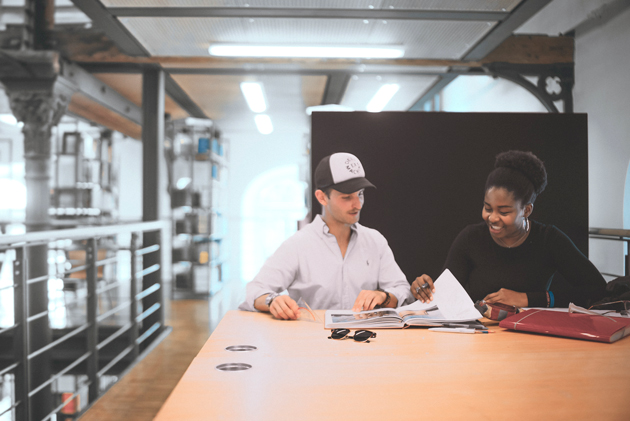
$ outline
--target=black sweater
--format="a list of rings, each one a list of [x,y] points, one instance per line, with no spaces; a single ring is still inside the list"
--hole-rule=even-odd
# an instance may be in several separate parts
[[[551,277],[558,271],[573,287],[568,291],[554,290],[553,282],[550,289],[554,294],[556,307],[567,307],[570,302],[583,306],[602,298],[605,292],[606,282],[595,267],[563,232],[554,226],[531,221],[531,228],[528,238],[519,246],[512,248],[501,247],[492,238],[485,222],[467,226],[457,237],[451,246],[445,265],[454,275],[464,287],[473,301],[483,299],[486,295],[504,288],[527,294],[529,307],[547,307],[546,287]]]

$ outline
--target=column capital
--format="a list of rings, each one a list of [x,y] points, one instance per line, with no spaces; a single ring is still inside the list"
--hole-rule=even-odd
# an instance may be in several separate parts
[[[12,111],[17,120],[23,122],[25,156],[49,158],[51,150],[50,141],[52,127],[56,126],[65,112],[72,96],[72,92],[64,86],[54,80],[39,81],[33,80],[29,83],[17,82],[5,82],[6,91]]]
[[[50,157],[50,146],[51,130],[59,121],[65,112],[76,87],[70,85],[57,77],[60,69],[58,52],[50,51],[13,51],[5,54],[4,59],[0,60],[0,80],[5,87],[11,109],[16,119],[24,124],[22,131],[24,135],[25,156],[35,158],[39,157],[46,159]]]

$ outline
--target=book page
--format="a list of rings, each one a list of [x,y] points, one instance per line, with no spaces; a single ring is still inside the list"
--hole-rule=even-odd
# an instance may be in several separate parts
[[[398,314],[393,310],[367,310],[369,311],[357,312],[358,313],[351,312],[351,313],[336,311],[338,312],[332,311],[330,315],[332,323],[338,323],[359,322],[366,321],[370,322],[376,319],[388,317],[399,318]]]
[[[406,306],[402,306],[397,310],[399,315],[403,316],[416,313],[422,317],[409,317],[409,319],[419,319],[417,318],[432,319],[435,321],[453,321],[476,320],[482,317],[467,293],[459,282],[447,268],[436,280],[434,284],[436,290],[433,295],[434,299],[430,302],[424,303],[418,300]],[[426,312],[423,316],[422,312]]]
[[[378,310],[371,310],[360,312],[353,312],[349,310],[326,310],[325,317],[325,328],[340,327],[390,327],[403,327],[402,320],[394,309],[380,309]]]

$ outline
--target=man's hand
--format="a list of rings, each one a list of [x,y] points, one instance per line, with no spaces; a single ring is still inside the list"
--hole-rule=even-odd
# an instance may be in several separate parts
[[[528,301],[527,294],[503,288],[500,289],[500,290],[494,293],[488,294],[484,299],[485,302],[490,304],[495,303],[501,303],[518,307],[528,307]]]
[[[374,309],[375,306],[381,304],[385,301],[387,297],[386,293],[382,291],[366,290],[362,290],[358,296],[353,306],[352,311],[356,312]],[[396,297],[392,294],[390,294],[390,300],[385,306],[390,307],[396,308],[398,302]]]
[[[421,276],[416,278],[411,285],[411,291],[414,297],[424,303],[432,301],[433,298],[432,295],[435,291],[433,281],[430,276],[424,274]],[[421,287],[426,284],[429,286],[424,288]]]
[[[296,302],[287,295],[279,295],[275,298],[273,300],[269,308],[265,303],[269,294],[266,294],[257,298],[254,303],[254,306],[258,311],[269,312],[276,318],[286,320],[294,320],[298,318],[300,314],[299,312],[299,308]]]
[[[296,320],[300,315],[298,306],[296,302],[287,295],[278,295],[272,302],[269,310],[274,317],[278,319],[289,320]]]

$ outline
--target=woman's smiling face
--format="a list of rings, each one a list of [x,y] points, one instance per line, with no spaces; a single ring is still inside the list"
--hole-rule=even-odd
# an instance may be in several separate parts
[[[482,217],[488,226],[489,231],[493,238],[504,240],[517,239],[523,232],[525,228],[525,219],[530,215],[533,208],[533,204],[522,205],[514,199],[514,195],[504,188],[498,187],[492,187],[486,191],[482,213]]]

